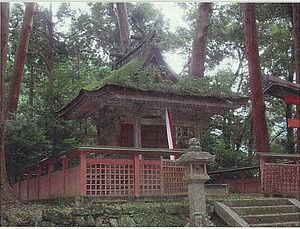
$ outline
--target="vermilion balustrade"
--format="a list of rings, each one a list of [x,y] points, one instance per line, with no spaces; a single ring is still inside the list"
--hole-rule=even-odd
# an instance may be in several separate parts
[[[178,165],[173,161],[169,160],[170,155],[176,155],[178,158],[185,150],[151,149],[132,149],[124,147],[120,148],[86,147],[80,147],[54,159],[49,159],[28,168],[19,173],[18,178],[12,186],[15,193],[22,201],[51,198],[78,196],[150,196],[173,195],[182,195],[187,194],[187,189],[182,179],[184,172],[184,168]]]
[[[293,196],[299,198],[300,196],[300,154],[286,154],[264,153],[258,153],[259,159],[260,160],[261,180],[262,192],[265,193],[281,195],[288,196]]]

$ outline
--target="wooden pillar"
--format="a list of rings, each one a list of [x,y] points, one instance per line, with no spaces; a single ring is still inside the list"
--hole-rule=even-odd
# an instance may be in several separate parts
[[[140,162],[139,155],[140,154],[136,153],[134,155],[134,196],[136,196],[136,197],[140,196]]]
[[[30,186],[30,179],[32,172],[33,171],[29,170],[27,172],[27,178],[26,182],[27,186],[27,200],[26,198],[27,202],[29,200]]]
[[[68,166],[68,158],[66,155],[63,159],[62,165],[63,177],[63,196],[66,196],[66,169]]]
[[[141,120],[139,116],[135,116],[134,123],[133,132],[134,130],[134,147],[137,148],[142,148],[141,130]]]
[[[49,163],[48,170],[48,197],[50,197],[52,189],[51,191],[52,184],[51,186],[51,174],[54,168],[54,161],[52,161]]]
[[[115,146],[119,146],[120,144],[120,140],[121,126],[121,122],[122,121],[118,120],[116,121],[115,122],[115,130],[116,128],[115,135],[114,144]]]
[[[161,186],[160,195],[163,196],[164,196],[164,187],[163,172],[163,156],[161,156],[160,160],[161,158],[161,165],[160,180]]]
[[[21,195],[21,183],[24,176],[23,172],[22,174],[19,174],[19,188],[18,199],[21,200],[21,197],[20,199]]]
[[[220,177],[220,183],[223,184],[225,183],[224,172],[221,172]]]
[[[40,199],[40,178],[42,171],[42,165],[39,165],[37,169],[37,191],[38,189],[37,194],[37,199]]]
[[[264,172],[265,162],[265,158],[264,158],[260,156],[258,156],[260,166],[260,170],[261,184],[261,189],[263,192],[264,188]]]
[[[294,161],[297,166],[296,174],[298,174],[298,176],[296,176],[296,185],[295,183],[296,187],[294,188],[298,187],[298,196],[300,199],[300,158],[296,158]]]
[[[241,180],[242,192],[244,195],[245,191],[245,171],[243,170],[241,170]]]
[[[86,180],[86,152],[84,151],[82,151],[80,155],[80,190],[81,188],[80,193],[81,196],[86,196],[86,185],[87,187]]]
[[[196,120],[194,121],[195,123],[194,128],[195,132],[195,136],[194,137],[200,140],[201,143],[201,133],[200,135],[201,129],[199,123],[196,122]]]

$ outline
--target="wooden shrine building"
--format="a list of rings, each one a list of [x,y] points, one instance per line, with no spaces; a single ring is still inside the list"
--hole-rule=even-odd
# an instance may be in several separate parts
[[[239,107],[247,102],[249,98],[233,96],[217,96],[212,93],[208,94],[199,95],[187,92],[179,92],[171,89],[147,88],[141,86],[142,88],[124,85],[122,80],[116,83],[112,79],[126,78],[130,75],[136,77],[138,82],[139,74],[144,76],[150,68],[150,74],[145,77],[154,78],[152,82],[167,81],[171,84],[175,84],[179,81],[176,75],[163,59],[160,49],[153,42],[154,37],[152,31],[148,35],[149,40],[145,39],[141,41],[127,53],[122,55],[116,62],[114,72],[101,82],[90,86],[88,89],[82,89],[77,97],[58,113],[59,116],[67,120],[82,120],[87,118],[91,118],[97,127],[99,135],[99,145],[114,146],[153,148],[168,148],[166,129],[165,112],[167,107],[169,109],[172,122],[173,130],[176,144],[175,148],[180,148],[184,147],[180,141],[183,135],[189,138],[193,136],[199,138],[201,130],[208,127],[210,120],[213,115],[223,115],[230,111]]]
[[[208,127],[212,115],[223,115],[232,110],[238,108],[247,102],[249,98],[234,96],[217,96],[213,94],[197,94],[189,92],[182,92],[166,87],[159,88],[159,82],[164,82],[171,86],[179,82],[176,74],[172,71],[164,60],[160,50],[155,43],[155,31],[150,31],[145,37],[132,44],[125,53],[116,54],[117,58],[112,73],[102,80],[82,89],[77,97],[58,112],[58,116],[68,120],[85,120],[89,118],[97,128],[97,135],[85,135],[84,145],[66,152],[55,158],[48,158],[39,163],[20,171],[13,185],[14,191],[21,201],[72,196],[109,196],[144,196],[167,195],[187,195],[187,188],[182,179],[184,175],[184,167],[177,165],[175,161],[170,160],[171,155],[179,156],[187,151],[182,149],[188,147],[182,139],[187,140],[192,137],[200,138],[201,130]],[[166,125],[166,108],[170,113],[175,141],[175,149],[169,149],[167,140]],[[91,146],[87,140],[88,136],[96,139],[98,143]],[[144,80],[148,84],[143,84]]]

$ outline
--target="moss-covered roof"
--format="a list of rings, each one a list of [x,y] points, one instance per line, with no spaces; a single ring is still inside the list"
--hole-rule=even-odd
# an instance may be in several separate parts
[[[101,80],[96,82],[92,83],[84,88],[86,90],[92,91],[97,90],[106,85],[107,85],[130,86],[125,84],[128,84],[131,80],[132,76],[134,76],[143,66],[148,56],[148,52],[145,52],[133,59],[118,70],[113,70],[108,76]]]
[[[241,97],[238,95],[233,93],[230,89],[222,90],[211,85],[210,79],[206,78],[191,77],[191,76],[179,78],[177,84],[171,79],[177,78],[172,75],[173,78],[161,78],[157,80],[159,74],[167,74],[162,72],[162,68],[158,67],[145,66],[145,62],[149,57],[150,47],[117,70],[113,70],[108,76],[83,88],[84,90],[91,91],[95,91],[107,85],[114,85],[144,91],[162,92],[180,95],[190,95],[206,97],[231,98]]]

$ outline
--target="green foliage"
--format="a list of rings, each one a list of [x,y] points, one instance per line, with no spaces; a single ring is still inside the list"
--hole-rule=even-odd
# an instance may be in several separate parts
[[[7,122],[6,133],[6,151],[9,173],[40,160],[43,152],[48,151],[47,156],[57,154],[82,143],[83,123],[72,121],[64,121],[55,113],[77,96],[80,89],[94,90],[108,83],[146,90],[155,90],[163,92],[174,92],[188,95],[221,96],[249,95],[249,87],[244,36],[242,3],[215,3],[212,20],[208,36],[207,70],[215,70],[204,78],[200,79],[187,74],[180,77],[177,85],[168,80],[160,80],[156,77],[165,74],[156,68],[149,67],[141,68],[145,55],[117,70],[112,72],[110,66],[115,63],[108,53],[121,51],[115,3],[90,3],[86,6],[91,10],[90,14],[73,10],[70,3],[62,3],[57,15],[52,16],[58,20],[53,26],[53,37],[49,36],[49,11],[39,6],[34,18],[34,26],[31,37],[23,79],[19,104],[19,112],[15,121]],[[258,37],[262,71],[284,79],[292,80],[295,69],[293,49],[293,30],[291,16],[291,3],[286,4],[256,4]],[[237,112],[233,112],[223,117],[213,117],[209,131],[203,134],[202,145],[203,149],[216,155],[216,160],[211,168],[216,169],[238,167],[255,164],[253,140],[253,130],[250,104]],[[127,3],[130,26],[134,35],[140,35],[137,25],[148,32],[158,20],[155,29],[163,51],[180,51],[188,64],[197,12],[198,2],[194,3],[176,3],[185,10],[184,18],[188,23],[188,27],[177,27],[175,33],[171,32],[169,22],[164,19],[162,14],[150,3]],[[286,128],[284,103],[266,96],[266,107],[272,152],[285,152]],[[9,48],[6,77],[6,86],[8,85],[18,38],[24,14],[25,4],[11,4],[10,21]],[[68,18],[71,22],[70,31],[57,32],[57,28],[62,25]],[[226,68],[218,66],[226,57],[240,64],[235,68],[230,62]],[[89,121],[89,131],[95,131]]]
[[[35,120],[25,116],[21,114],[17,114],[16,119],[6,122],[6,135],[5,148],[6,152],[7,172],[9,175],[13,174],[22,168],[23,168],[41,160],[43,152],[49,150],[51,146],[50,141],[46,139],[45,134],[45,130],[41,129],[38,125]]]
[[[232,148],[233,144],[229,142],[226,142],[222,136],[210,130],[202,132],[201,139],[201,146],[203,151],[209,152],[215,156],[215,161],[208,165],[208,170],[213,171],[225,169],[238,168],[245,167],[257,164],[257,159],[252,155],[248,155],[245,151]]]

